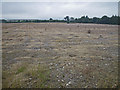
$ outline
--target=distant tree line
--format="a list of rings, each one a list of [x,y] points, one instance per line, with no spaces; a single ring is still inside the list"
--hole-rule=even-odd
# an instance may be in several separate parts
[[[90,18],[87,16],[82,16],[81,18],[77,18],[71,17],[69,19],[69,16],[67,16],[64,18],[68,20],[66,20],[68,24],[69,23],[90,23],[103,24],[111,24],[120,25],[120,17],[119,16],[115,16],[113,15],[112,17],[104,16],[101,18],[96,17]]]
[[[29,20],[31,19],[14,19],[8,20],[2,19],[2,21],[0,22],[5,23],[26,23],[30,22],[28,23],[32,22],[36,23],[47,22],[60,22],[75,23],[88,23],[103,24],[109,24],[120,25],[120,17],[115,15],[111,16],[113,17],[104,16],[100,18],[96,17],[90,18],[87,16],[83,16],[79,18],[70,17],[68,16],[64,17],[64,20],[55,20],[52,18],[48,19],[50,20],[45,20],[33,19]]]

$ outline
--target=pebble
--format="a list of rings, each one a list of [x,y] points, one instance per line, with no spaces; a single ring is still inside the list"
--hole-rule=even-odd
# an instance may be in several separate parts
[[[34,81],[35,84],[37,81]]]
[[[90,34],[87,34],[88,37],[90,37]]]
[[[60,80],[63,82],[64,82],[64,80]]]
[[[104,51],[106,48],[103,48]]]
[[[75,57],[77,55],[72,54],[68,55],[71,57]]]
[[[54,63],[50,63],[51,67],[53,64]]]
[[[68,84],[67,82],[66,86],[70,85]]]
[[[82,78],[84,76],[81,75],[80,77]]]
[[[65,65],[68,66],[68,64]]]
[[[59,61],[58,61],[59,63],[61,62]]]
[[[71,63],[68,64],[71,65]]]
[[[52,68],[53,67],[48,68],[51,70]]]
[[[65,85],[67,86],[71,84],[71,81],[70,81]]]
[[[100,34],[99,38],[103,38],[102,34]]]
[[[88,64],[85,65],[88,66]]]
[[[71,82],[71,81],[69,81],[68,83],[70,86]]]
[[[32,80],[32,78],[29,78],[29,80]]]

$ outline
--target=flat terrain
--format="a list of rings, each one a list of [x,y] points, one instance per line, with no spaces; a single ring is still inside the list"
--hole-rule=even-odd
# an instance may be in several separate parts
[[[2,36],[2,47],[3,53],[2,57],[3,67],[3,78],[2,76],[3,84],[3,88],[9,88],[7,87],[14,88],[45,88],[43,87],[52,88],[105,88],[109,87],[110,88],[118,86],[118,26],[116,25],[89,24],[76,24],[56,23],[4,23],[2,29],[3,29]],[[88,33],[89,29],[92,32]]]

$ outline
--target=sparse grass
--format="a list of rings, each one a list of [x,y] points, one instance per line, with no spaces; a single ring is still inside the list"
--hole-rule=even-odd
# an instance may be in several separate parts
[[[23,61],[22,63],[15,65],[13,65],[11,69],[8,71],[4,71],[3,74],[3,88],[5,87],[9,88],[8,87],[14,88],[18,87],[17,88],[25,87],[29,87],[33,88],[37,87],[38,88],[42,88],[49,87],[49,84],[48,86],[46,81],[50,80],[49,79],[49,71],[45,65],[36,65],[35,63],[31,65],[32,64],[25,64]]]
[[[18,74],[22,72],[27,68],[25,67],[21,67],[17,70],[16,74]]]

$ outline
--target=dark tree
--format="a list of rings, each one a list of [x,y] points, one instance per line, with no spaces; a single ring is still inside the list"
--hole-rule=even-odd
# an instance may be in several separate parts
[[[67,22],[68,24],[70,22],[69,17],[70,16],[67,16],[64,18]]]
[[[50,17],[49,22],[52,22],[54,20],[51,18]]]
[[[110,21],[109,17],[105,16],[104,16],[100,19],[100,23],[103,24],[109,24],[110,22]]]
[[[93,17],[92,22],[95,23],[99,23],[100,19],[96,17]]]
[[[74,22],[74,18],[72,16],[70,19],[70,22]]]

